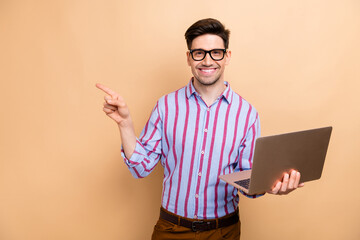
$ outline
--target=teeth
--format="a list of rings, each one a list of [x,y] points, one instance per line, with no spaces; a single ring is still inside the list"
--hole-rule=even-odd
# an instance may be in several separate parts
[[[213,69],[201,69],[201,71],[207,72],[211,72],[215,70]]]

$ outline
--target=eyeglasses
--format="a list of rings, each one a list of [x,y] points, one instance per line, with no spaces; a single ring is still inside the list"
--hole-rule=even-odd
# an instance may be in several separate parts
[[[201,61],[205,58],[207,53],[209,53],[210,57],[215,61],[219,61],[223,59],[225,55],[226,51],[226,49],[213,49],[209,51],[208,51],[201,49],[194,49],[189,51],[194,61]]]

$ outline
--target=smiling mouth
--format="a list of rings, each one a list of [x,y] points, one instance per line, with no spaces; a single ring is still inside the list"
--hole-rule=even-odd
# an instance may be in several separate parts
[[[205,74],[210,74],[215,72],[216,70],[216,68],[199,68],[200,72],[204,73]]]

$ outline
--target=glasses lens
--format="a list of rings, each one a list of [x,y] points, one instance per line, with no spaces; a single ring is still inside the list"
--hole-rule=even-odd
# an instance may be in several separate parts
[[[192,52],[192,56],[194,60],[201,60],[203,59],[205,55],[205,51],[203,50],[195,50],[193,51]]]
[[[191,50],[191,54],[193,59],[196,61],[200,61],[204,59],[207,53],[209,53],[210,56],[213,60],[218,61],[224,59],[225,49],[215,49],[208,51],[207,51],[200,49],[194,49],[196,50]]]
[[[215,60],[219,60],[223,59],[224,55],[224,51],[221,49],[212,49],[210,53],[212,58]]]

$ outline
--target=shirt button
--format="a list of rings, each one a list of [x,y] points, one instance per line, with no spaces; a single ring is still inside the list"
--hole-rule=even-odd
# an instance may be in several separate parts
[[[198,175],[199,176],[201,177],[201,172],[199,172]]]
[[[207,132],[208,130],[209,129],[204,129],[204,132]]]
[[[197,215],[194,215],[194,219],[197,219]]]
[[[207,108],[207,111],[210,111],[210,108]]]
[[[204,151],[201,151],[202,156],[204,153]]]
[[[196,193],[195,198],[199,198],[199,195],[197,194]]]

